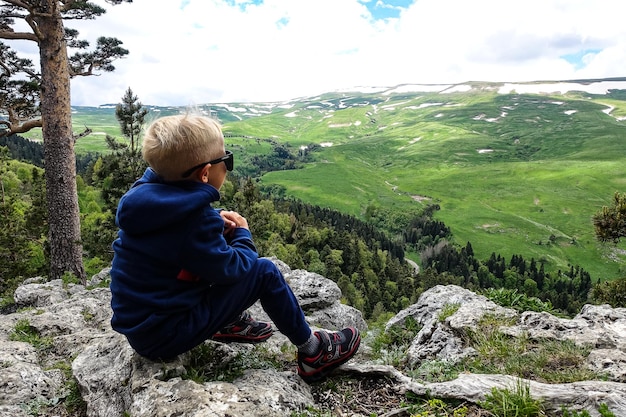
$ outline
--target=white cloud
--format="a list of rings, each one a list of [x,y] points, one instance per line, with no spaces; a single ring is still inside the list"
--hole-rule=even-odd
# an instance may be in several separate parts
[[[93,21],[67,23],[94,43],[97,36],[116,36],[130,52],[128,57],[115,63],[116,72],[72,81],[72,103],[76,105],[94,105],[119,102],[126,88],[131,87],[144,104],[173,105],[245,101],[277,101],[357,86],[392,86],[405,83],[456,83],[470,80],[505,81],[557,80],[626,76],[626,29],[620,20],[626,10],[624,0],[418,0],[401,12],[397,18],[376,21],[362,2],[355,0],[266,0],[259,4],[241,1],[199,0],[134,0],[132,4],[109,6],[102,0],[94,0],[108,9],[107,14]],[[577,65],[567,62],[562,56],[582,53],[590,50]]]

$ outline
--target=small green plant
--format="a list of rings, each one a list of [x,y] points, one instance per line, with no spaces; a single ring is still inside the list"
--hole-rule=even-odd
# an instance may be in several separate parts
[[[458,377],[459,373],[463,368],[446,361],[435,360],[431,361],[423,361],[417,369],[407,370],[406,373],[414,379],[420,381],[431,382],[441,382],[450,381]]]
[[[191,350],[189,354],[190,360],[185,373],[181,376],[184,379],[192,380],[198,383],[203,383],[209,381],[222,381],[231,382],[242,376],[245,370],[250,369],[259,369],[282,368],[283,364],[272,354],[264,347],[258,346],[249,351],[241,352],[231,356],[225,351],[221,349],[219,344],[203,343]]]
[[[304,410],[300,411],[293,411],[290,415],[290,417],[333,417],[333,413],[329,411],[325,411],[317,409],[311,406],[307,406]]]
[[[609,303],[613,308],[626,307],[626,276],[612,281],[606,281],[596,284],[593,288],[591,294],[594,303],[598,304]]]
[[[291,344],[286,342],[281,345],[280,348],[281,353],[286,354],[293,352],[293,348]]]
[[[407,400],[401,404],[412,417],[467,417],[470,413],[470,409],[464,402],[460,403],[453,400],[448,402],[437,398],[428,398],[424,399],[410,392],[406,392]]]
[[[446,303],[442,308],[438,316],[438,320],[441,322],[445,321],[446,319],[456,313],[459,309],[461,305],[460,303]]]
[[[70,284],[81,284],[80,280],[77,276],[70,272],[65,272],[62,276],[61,278],[64,285],[64,287],[66,287]]]
[[[0,310],[5,309],[15,304],[14,298],[13,298],[12,294],[10,294],[4,295],[4,294],[0,296]]]
[[[546,415],[541,401],[533,399],[530,393],[530,386],[518,380],[515,390],[492,388],[491,393],[486,395],[485,400],[480,403],[480,406],[489,411],[498,417],[534,417]]]
[[[616,415],[609,409],[608,405],[603,403],[604,404],[600,404],[598,411],[602,417],[616,417]]]
[[[95,314],[88,309],[87,308],[83,308],[82,312],[81,312],[85,322],[89,322],[94,320],[95,316]]]
[[[36,417],[43,416],[47,415],[50,408],[56,405],[58,401],[53,400],[49,400],[43,397],[39,397],[29,401],[29,402],[21,405],[21,408],[30,416]]]
[[[562,407],[562,417],[591,417],[591,414],[587,410],[583,410],[579,412],[570,410],[565,407]],[[603,417],[616,417],[614,413],[610,411],[607,405],[603,403],[599,407],[597,411]]]
[[[429,399],[424,403],[423,407],[427,413],[425,415],[437,415],[435,416],[444,415],[448,415],[447,410],[447,404],[443,400],[439,399]],[[422,411],[420,414],[424,415]]]
[[[71,378],[65,385],[66,391],[67,393],[64,402],[66,409],[70,415],[86,415],[87,408],[87,404],[82,397],[78,383],[75,378]]]
[[[110,260],[103,260],[96,256],[90,259],[86,259],[84,263],[85,271],[87,277],[91,277],[97,274],[101,271],[106,267],[110,265]],[[96,287],[108,287],[110,280],[102,280]]]
[[[336,393],[340,391],[340,387],[337,380],[333,378],[329,378],[324,380],[323,380],[319,383],[319,387],[321,391],[324,391]]]
[[[49,369],[57,369],[61,371],[66,379],[63,388],[63,393],[59,397],[63,400],[56,399],[55,403],[60,401],[70,415],[76,415],[81,416],[86,414],[87,403],[82,398],[77,380],[73,377],[71,365],[71,358],[66,361],[59,361],[54,363]]]
[[[57,369],[63,372],[64,376],[68,379],[72,377],[72,373],[71,364],[69,361],[57,361],[49,368],[47,369]]]
[[[586,410],[583,410],[580,412],[573,410],[573,411],[568,409],[564,407],[562,407],[562,416],[565,417],[591,417],[590,413]]]
[[[34,346],[37,350],[42,351],[50,349],[53,345],[53,341],[51,337],[42,337],[35,328],[31,326],[28,319],[19,319],[9,337],[13,341],[19,341],[28,343]]]
[[[512,308],[518,311],[548,312],[552,314],[557,314],[550,301],[543,301],[538,298],[529,296],[520,292],[516,289],[498,288],[499,289],[490,288],[482,291],[483,294],[489,299],[500,306]]]
[[[418,333],[421,327],[413,317],[410,316],[405,318],[403,323],[392,326],[388,329],[379,332],[372,342],[372,345],[375,359],[381,359],[384,363],[396,366],[400,365],[405,359],[405,350],[411,343]]]
[[[591,417],[590,413],[586,410],[583,410],[579,413],[576,411],[569,412],[568,410],[563,410],[563,417]]]

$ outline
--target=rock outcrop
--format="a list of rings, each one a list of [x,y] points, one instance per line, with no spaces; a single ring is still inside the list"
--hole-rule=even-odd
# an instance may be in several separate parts
[[[88,416],[151,416],[289,416],[309,408],[325,409],[308,384],[304,383],[295,372],[294,348],[282,334],[277,333],[261,346],[206,342],[202,347],[213,356],[207,366],[215,371],[213,379],[198,381],[191,373],[198,364],[198,351],[192,351],[166,363],[152,362],[136,354],[123,337],[111,330],[110,292],[108,288],[108,269],[92,278],[88,286],[65,284],[61,281],[41,282],[36,279],[28,279],[15,291],[16,312],[3,315],[0,321],[0,416],[64,415],[59,405],[82,398]],[[564,340],[591,347],[586,366],[608,376],[602,381],[587,381],[564,384],[547,384],[523,380],[529,387],[532,396],[543,401],[548,411],[559,411],[562,405],[574,411],[587,410],[596,417],[599,404],[606,404],[616,416],[626,416],[626,309],[587,305],[574,319],[558,318],[545,313],[519,312],[497,306],[486,298],[456,286],[437,286],[425,292],[417,303],[402,311],[389,321],[387,327],[402,326],[410,316],[421,328],[406,353],[407,362],[413,366],[433,360],[452,363],[477,354],[463,339],[468,329],[475,329],[486,314],[508,319],[501,332],[512,337]],[[418,395],[461,399],[474,403],[484,400],[493,388],[513,388],[521,379],[505,375],[484,375],[464,373],[452,381],[423,384],[390,366],[376,363],[370,357],[371,350],[365,337],[359,355],[336,372],[359,376],[382,377],[400,399],[408,390]],[[354,325],[366,333],[367,325],[359,311],[340,302],[341,292],[335,283],[319,275],[294,269],[274,259],[296,293],[312,326],[333,329]],[[268,358],[281,366],[246,366],[246,361]],[[256,316],[267,319],[261,308],[256,304],[251,311]],[[236,368],[242,371],[232,379],[223,376]],[[388,416],[400,416],[402,412],[389,410]],[[368,415],[353,411],[351,416]]]

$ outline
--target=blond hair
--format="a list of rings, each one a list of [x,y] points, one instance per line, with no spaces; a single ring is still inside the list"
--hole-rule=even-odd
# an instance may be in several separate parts
[[[148,128],[143,139],[142,154],[145,160],[155,172],[166,180],[172,181],[181,180],[181,173],[191,167],[222,156],[224,152],[224,139],[220,123],[216,120],[205,116],[190,114],[167,116],[156,119]]]

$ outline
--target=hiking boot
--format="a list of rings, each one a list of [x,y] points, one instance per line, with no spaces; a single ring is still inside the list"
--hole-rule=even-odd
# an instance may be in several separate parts
[[[260,343],[272,336],[273,332],[271,324],[267,322],[260,322],[253,319],[250,313],[246,309],[237,320],[229,324],[213,335],[212,339],[216,341],[227,343],[231,342],[248,343]]]
[[[322,330],[313,333],[320,341],[320,345],[319,349],[315,354],[310,356],[300,352],[298,354],[298,373],[305,382],[311,382],[318,381],[326,376],[332,371],[347,361],[356,353],[359,347],[361,338],[357,329],[352,327],[348,327],[338,332],[330,332]]]

